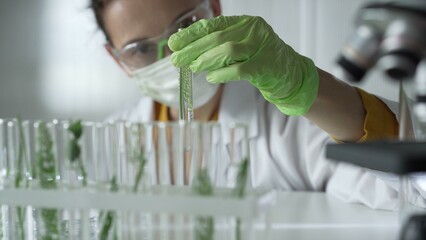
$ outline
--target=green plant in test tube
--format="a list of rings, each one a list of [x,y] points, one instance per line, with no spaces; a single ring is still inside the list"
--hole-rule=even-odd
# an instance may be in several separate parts
[[[87,186],[87,172],[84,166],[83,159],[82,161],[81,154],[81,148],[78,142],[83,132],[83,129],[81,120],[78,120],[70,125],[69,130],[72,135],[72,138],[70,144],[70,157],[71,163],[77,162],[80,173],[82,177],[83,186]]]
[[[136,160],[136,162],[139,166],[138,165],[138,170],[136,175],[135,182],[133,188],[133,192],[137,193],[136,192],[138,191],[140,183],[143,178],[145,166],[147,161],[146,160],[142,151],[137,157],[135,160]]]
[[[192,72],[189,66],[185,66],[187,67],[180,67],[179,70],[179,92],[180,96],[179,103],[179,118],[180,120],[191,121],[193,120],[193,103],[192,80]],[[179,31],[183,30],[182,26],[180,26]]]
[[[144,176],[145,172],[145,168],[147,161],[145,157],[143,146],[141,139],[140,132],[140,125],[132,125],[130,128],[130,142],[127,144],[129,155],[128,157],[131,163],[136,165],[137,171],[134,182],[133,187],[133,193],[137,193],[140,184]]]
[[[192,121],[193,119],[193,113],[192,92],[192,73],[189,67],[181,67],[183,68],[179,68],[179,77],[180,99],[180,120]]]
[[[234,195],[241,198],[244,197],[246,190],[247,182],[248,178],[249,162],[248,158],[244,158],[239,165],[236,180],[236,185],[234,189]]]
[[[39,147],[37,153],[37,161],[40,185],[42,189],[57,189],[56,174],[56,165],[55,158],[53,152],[53,142],[51,136],[45,123],[40,123],[38,131],[38,143]],[[45,235],[41,237],[44,240],[59,239],[58,217],[58,213],[56,209],[41,209],[41,216],[45,226]]]
[[[107,240],[109,235],[110,235],[111,229],[113,227],[116,216],[115,212],[113,211],[107,211],[106,214],[106,216],[104,212],[101,212],[100,217],[104,216],[105,215],[103,223],[100,232],[99,239],[102,240]],[[117,192],[118,190],[118,185],[116,180],[116,176],[113,176],[110,183],[110,191],[113,192]],[[115,235],[113,239],[118,239],[118,236]]]
[[[243,198],[245,194],[246,190],[248,176],[249,170],[249,160],[248,158],[244,158],[241,162],[239,166],[237,175],[236,180],[236,185],[234,189],[234,195],[239,198]],[[238,218],[236,224],[236,238],[237,240],[241,240],[241,219]]]
[[[134,184],[132,189],[135,194],[138,191],[140,183],[143,178],[145,171],[145,166],[147,162],[146,158],[145,158],[143,149],[141,149],[140,137],[136,128],[131,128],[131,137],[127,147],[129,147],[129,160],[134,163],[138,165],[137,168],[138,169],[135,178]],[[108,239],[111,233],[112,228],[113,228],[116,217],[116,213],[113,211],[108,211],[106,213],[102,211],[100,215],[103,220],[102,226],[100,232],[99,239],[104,240]],[[110,192],[117,192],[119,188],[116,180],[116,176],[113,176],[110,182]],[[112,238],[119,239],[115,234]]]
[[[194,229],[195,239],[198,240],[214,240],[214,219],[211,217],[197,217],[196,220]],[[213,196],[213,186],[208,173],[207,169],[200,169],[193,183],[192,189],[195,194],[203,196]]]
[[[20,117],[18,117],[17,120],[18,124],[18,128],[19,140],[17,166],[15,179],[15,183],[14,185],[16,189],[21,188],[22,183],[24,176],[24,157],[26,153],[26,149],[23,129],[22,122]],[[17,210],[18,226],[18,238],[21,239],[25,239],[25,211],[23,207],[17,207],[16,210]],[[27,186],[28,184],[28,180],[26,184]]]

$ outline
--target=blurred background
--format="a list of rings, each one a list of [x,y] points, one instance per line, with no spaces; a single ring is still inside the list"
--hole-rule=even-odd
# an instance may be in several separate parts
[[[2,0],[0,4],[0,118],[16,117],[18,114],[26,119],[49,119],[53,118],[66,119],[102,120],[115,112],[133,105],[140,96],[137,86],[115,65],[103,48],[104,38],[101,32],[97,30],[92,12],[87,8],[89,0],[40,0],[34,1],[22,0],[6,1]],[[321,69],[333,71],[334,63],[341,46],[353,31],[353,19],[358,8],[371,0],[222,0],[223,15],[249,14],[262,16],[270,23],[281,38],[302,54],[312,58]],[[396,101],[398,97],[397,84],[386,80],[379,72],[372,72],[360,86],[377,95]]]

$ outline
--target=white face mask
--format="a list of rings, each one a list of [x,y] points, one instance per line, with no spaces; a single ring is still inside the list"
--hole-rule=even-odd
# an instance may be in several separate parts
[[[150,65],[138,70],[132,74],[132,77],[136,82],[143,94],[153,98],[154,100],[158,102],[177,109],[179,105],[179,94],[178,69],[171,64],[170,56],[169,56]],[[193,74],[193,107],[195,109],[207,103],[214,96],[220,86],[211,84],[206,81],[206,73]]]

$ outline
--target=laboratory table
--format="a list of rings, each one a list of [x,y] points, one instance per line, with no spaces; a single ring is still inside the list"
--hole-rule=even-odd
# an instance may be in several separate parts
[[[299,240],[316,239],[314,240],[325,239],[330,240],[335,239],[350,240],[354,239],[394,240],[398,239],[399,227],[399,217],[398,212],[375,210],[369,208],[363,205],[346,203],[324,193],[302,192],[279,192],[277,195],[277,203],[272,210],[272,222],[271,239],[284,239]]]

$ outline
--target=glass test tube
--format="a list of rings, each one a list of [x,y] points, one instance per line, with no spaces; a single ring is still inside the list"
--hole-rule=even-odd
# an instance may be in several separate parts
[[[188,121],[192,121],[193,119],[193,106],[192,77],[193,79],[192,73],[189,67],[182,67],[180,68],[179,69],[179,89],[180,93],[179,106],[179,119],[181,120]],[[183,29],[181,28],[178,30],[180,31]]]
[[[192,73],[189,67],[183,67],[179,69],[180,95],[180,120],[188,121],[192,121],[193,119],[193,114],[192,93]]]

